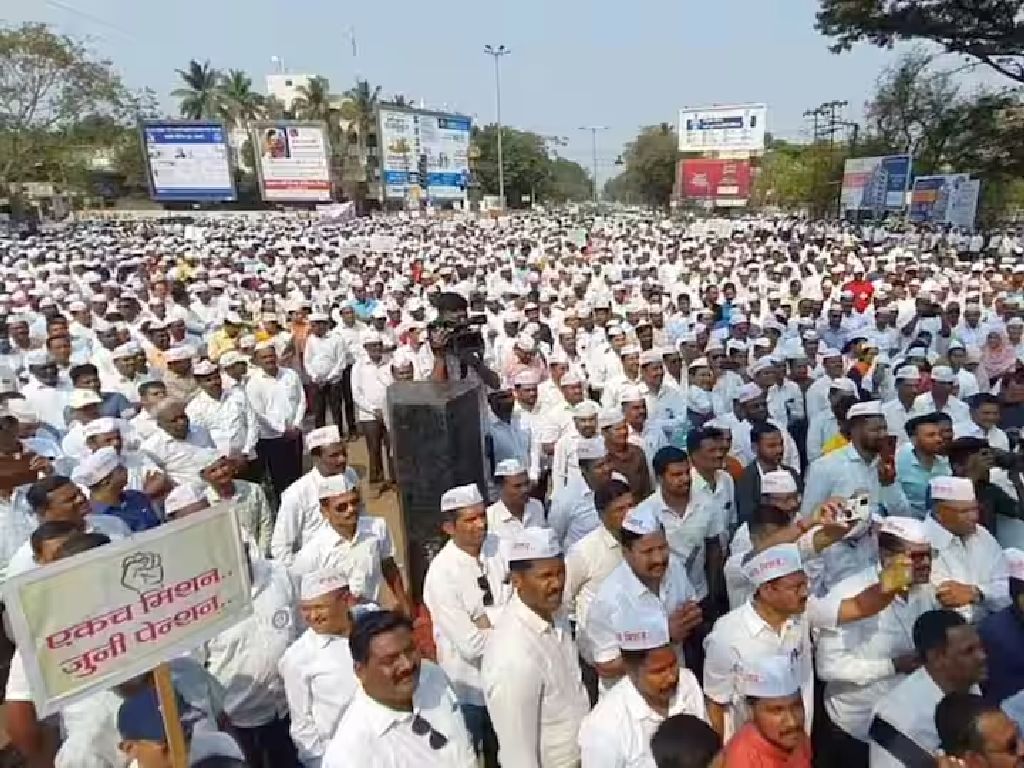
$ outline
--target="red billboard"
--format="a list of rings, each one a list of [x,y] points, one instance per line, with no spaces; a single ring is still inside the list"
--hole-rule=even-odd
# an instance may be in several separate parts
[[[684,199],[708,200],[720,205],[743,204],[749,198],[751,186],[751,166],[749,160],[703,159],[687,159],[679,161],[677,181],[677,188]]]

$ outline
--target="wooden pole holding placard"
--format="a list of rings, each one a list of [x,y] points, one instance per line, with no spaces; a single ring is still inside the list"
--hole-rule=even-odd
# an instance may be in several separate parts
[[[169,666],[166,662],[158,665],[153,671],[154,677],[168,744],[170,751],[172,768],[188,768],[188,750],[177,704],[177,700]]]

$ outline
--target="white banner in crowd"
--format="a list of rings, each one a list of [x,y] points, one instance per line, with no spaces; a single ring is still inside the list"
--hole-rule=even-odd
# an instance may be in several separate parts
[[[233,504],[219,504],[209,510],[18,576],[4,585],[4,598],[18,648],[23,658],[36,708],[41,717],[56,712],[72,702],[135,677],[180,654],[191,650],[252,613],[248,565]]]

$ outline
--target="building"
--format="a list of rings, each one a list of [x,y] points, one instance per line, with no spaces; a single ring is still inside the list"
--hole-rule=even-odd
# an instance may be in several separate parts
[[[298,96],[298,89],[309,84],[314,76],[307,74],[291,73],[267,74],[266,79],[267,93],[282,102],[285,110],[290,110],[293,102]]]

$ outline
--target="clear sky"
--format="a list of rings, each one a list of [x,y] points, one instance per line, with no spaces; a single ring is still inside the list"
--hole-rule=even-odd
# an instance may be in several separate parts
[[[295,0],[0,0],[0,18],[6,23],[45,21],[72,35],[90,37],[95,50],[113,60],[129,85],[153,87],[168,110],[177,111],[169,92],[178,85],[175,71],[191,59],[209,59],[215,67],[246,69],[262,92],[264,75],[272,71],[271,56],[281,57],[290,72],[326,75],[337,92],[349,88],[357,74],[382,87],[384,95],[400,94],[471,115],[480,123],[493,121],[495,113],[493,62],[482,53],[484,44],[505,44],[513,52],[502,60],[502,111],[505,124],[570,139],[561,153],[591,168],[590,135],[579,130],[582,125],[604,125],[598,152],[600,182],[616,171],[612,164],[621,147],[643,125],[676,120],[679,106],[763,101],[769,105],[768,128],[775,135],[797,139],[808,126],[801,113],[827,100],[849,101],[848,117],[858,117],[879,72],[895,55],[866,45],[838,57],[828,52],[826,39],[813,29],[816,0],[631,0],[522,0],[505,3],[457,0],[443,2]],[[353,58],[350,29],[355,32],[357,57]]]

